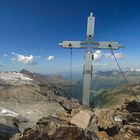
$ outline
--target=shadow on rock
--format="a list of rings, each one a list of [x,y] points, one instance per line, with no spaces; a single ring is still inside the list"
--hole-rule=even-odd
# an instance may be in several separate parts
[[[9,140],[9,138],[10,138],[15,134],[19,132],[19,131],[16,127],[12,126],[14,127],[3,124],[0,123],[0,140]]]

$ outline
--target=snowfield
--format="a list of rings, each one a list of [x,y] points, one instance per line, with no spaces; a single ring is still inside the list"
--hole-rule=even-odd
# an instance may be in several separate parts
[[[21,73],[17,72],[1,72],[0,75],[0,79],[9,83],[9,82],[12,83],[10,82],[15,82],[19,84],[22,84],[20,83],[25,84],[26,83],[27,84],[32,82],[34,80],[25,75]]]

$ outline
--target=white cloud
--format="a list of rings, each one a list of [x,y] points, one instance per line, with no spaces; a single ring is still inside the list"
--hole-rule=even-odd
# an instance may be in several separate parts
[[[26,64],[31,65],[37,64],[36,59],[33,55],[26,56],[21,54],[17,54],[14,52],[11,53],[14,55],[15,55],[15,57],[10,59],[13,61],[17,61],[22,64]]]
[[[8,54],[5,54],[2,56],[7,57],[8,57]]]
[[[133,71],[140,72],[140,68],[131,68],[130,71]]]
[[[55,59],[55,57],[51,55],[46,58],[48,59],[46,60],[51,61]]]
[[[13,52],[10,54],[15,55],[19,55],[17,53]]]
[[[113,58],[112,54],[108,52],[106,53],[103,52],[99,50],[97,50],[96,52],[95,50],[94,56],[94,60],[98,61],[99,60],[102,58],[112,58],[113,60]],[[114,53],[114,54],[117,59],[121,59],[125,57],[125,55],[121,52],[116,52],[118,53]]]
[[[94,60],[100,60],[103,55],[101,51],[100,50],[96,50],[94,54]]]
[[[140,72],[140,68],[139,68],[135,70],[138,72]]]
[[[117,52],[119,53],[115,53],[115,57],[119,59],[121,59],[125,57],[125,55],[121,52]]]

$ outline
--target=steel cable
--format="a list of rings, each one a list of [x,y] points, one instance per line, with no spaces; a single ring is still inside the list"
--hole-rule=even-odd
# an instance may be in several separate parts
[[[135,92],[131,86],[123,71],[116,57],[112,48],[111,46],[111,50],[112,56],[113,56],[116,63],[124,79],[126,83],[126,84],[134,97],[139,101],[140,101],[140,100],[137,96]],[[136,102],[137,105],[140,110],[140,105]]]
[[[73,77],[72,72],[72,48],[70,48],[70,76],[71,88],[71,96],[73,91],[72,84],[72,79],[73,79],[72,75]]]

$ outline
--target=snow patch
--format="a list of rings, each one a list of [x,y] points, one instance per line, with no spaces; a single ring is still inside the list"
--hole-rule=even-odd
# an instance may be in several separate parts
[[[116,116],[115,116],[114,120],[117,122],[122,122],[122,119],[120,117]]]
[[[0,79],[7,81],[7,80],[14,81],[32,81],[34,80],[30,78],[21,73],[15,72],[6,72],[8,73],[4,72],[1,72],[0,75]]]
[[[0,107],[0,116],[6,116],[17,117],[18,115],[18,113],[12,111],[2,107]]]

